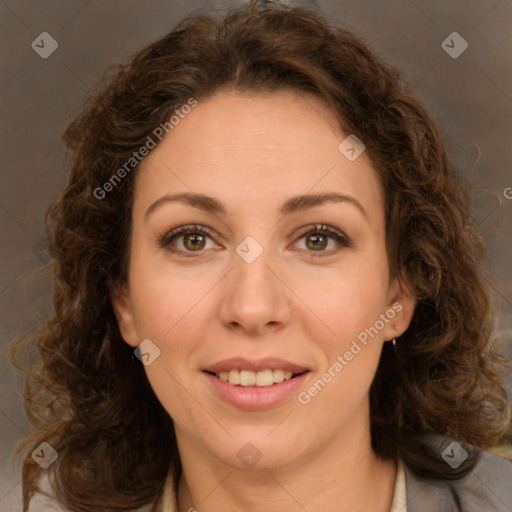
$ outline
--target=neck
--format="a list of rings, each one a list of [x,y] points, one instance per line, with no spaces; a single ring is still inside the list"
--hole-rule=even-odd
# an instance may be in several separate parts
[[[348,441],[340,439],[329,444],[328,449],[298,461],[292,467],[267,468],[259,470],[239,470],[215,459],[208,458],[204,453],[194,453],[187,447],[186,451],[191,456],[182,458],[183,471],[178,486],[179,512],[189,512],[195,510],[202,512],[249,510],[253,512],[275,512],[285,510],[294,510],[351,512],[356,509],[371,512],[390,512],[396,475],[396,461],[384,461],[377,457],[371,448],[370,436],[368,431],[361,439]]]

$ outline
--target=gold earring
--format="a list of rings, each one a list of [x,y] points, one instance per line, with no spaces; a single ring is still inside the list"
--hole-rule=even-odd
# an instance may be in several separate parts
[[[396,350],[396,339],[395,337],[392,341],[393,348]]]

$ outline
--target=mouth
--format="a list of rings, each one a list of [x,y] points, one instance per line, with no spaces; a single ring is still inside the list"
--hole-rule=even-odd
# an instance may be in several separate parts
[[[257,372],[244,369],[232,369],[228,371],[214,372],[205,372],[214,376],[221,381],[226,382],[232,385],[246,388],[253,387],[260,387],[258,388],[273,386],[295,378],[309,371],[307,370],[295,373],[290,370],[278,369],[272,369],[268,368]]]
[[[238,408],[252,411],[267,409],[277,406],[293,398],[304,383],[307,376],[312,371],[308,368],[281,359],[273,358],[267,358],[257,361],[252,361],[242,358],[232,358],[215,364],[202,370],[212,385],[213,389],[222,400]]]

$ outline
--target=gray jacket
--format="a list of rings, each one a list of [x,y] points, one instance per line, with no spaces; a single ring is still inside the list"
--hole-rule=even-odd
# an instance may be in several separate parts
[[[488,452],[484,452],[475,468],[463,478],[456,480],[438,480],[424,479],[413,474],[405,464],[407,504],[407,512],[512,512],[512,462]]]
[[[512,512],[512,463],[503,458],[490,453],[484,452],[480,460],[473,470],[465,477],[455,481],[422,479],[408,470],[405,464],[407,512]],[[63,510],[54,506],[47,510],[48,501],[42,501],[42,496],[37,494],[30,507],[30,511],[49,510]],[[147,512],[151,511],[151,504],[137,510],[140,512]],[[176,509],[164,509],[166,511]],[[171,486],[169,490],[173,493]]]

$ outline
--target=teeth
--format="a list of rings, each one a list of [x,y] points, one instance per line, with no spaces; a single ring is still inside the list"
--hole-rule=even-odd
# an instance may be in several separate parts
[[[255,372],[245,370],[241,370],[240,373],[240,385],[245,386],[253,386],[256,382],[256,376]]]
[[[264,387],[272,385],[274,383],[273,378],[273,371],[269,369],[268,370],[260,371],[256,374],[256,385],[260,387]]]
[[[284,371],[279,369],[275,369],[277,370],[273,370],[273,379],[274,383],[279,383],[283,381],[284,379]]]
[[[228,379],[231,384],[238,385],[240,384],[240,372],[237,370],[231,370],[228,374]]]
[[[280,369],[268,369],[256,372],[245,370],[232,369],[228,372],[224,371],[215,375],[221,380],[234,385],[239,385],[243,387],[250,387],[254,386],[261,387],[266,387],[291,379],[293,374],[291,371],[287,371]]]

